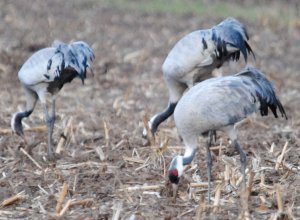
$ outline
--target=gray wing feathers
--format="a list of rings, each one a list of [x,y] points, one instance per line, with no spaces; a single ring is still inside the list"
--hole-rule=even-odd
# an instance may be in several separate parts
[[[91,68],[89,61],[93,61],[95,57],[93,51],[88,44],[82,41],[78,41],[70,44],[66,44],[62,42],[58,41],[54,41],[52,46],[56,48],[55,54],[49,59],[47,67],[47,71],[54,72],[55,76],[59,76],[64,69],[69,68],[73,68],[77,73],[83,83],[86,76],[86,69]]]
[[[240,51],[243,55],[246,62],[249,54],[252,54],[255,60],[255,55],[247,41],[249,38],[247,31],[243,24],[234,18],[230,17],[225,20],[216,26],[212,28],[212,39],[215,43],[217,47],[216,51],[219,58],[228,56],[232,59],[234,60],[238,60],[240,56]],[[230,47],[238,49],[233,53],[229,54],[228,53],[228,48],[231,48]]]
[[[277,108],[278,108],[283,118],[284,116],[287,120],[287,117],[285,111],[280,101],[277,97],[272,84],[267,79],[263,73],[262,73],[258,70],[252,67],[247,67],[242,70],[242,71],[235,75],[235,76],[243,78],[243,82],[251,87],[250,88],[250,89],[255,97],[257,97],[260,104],[260,108],[259,109],[262,116],[268,115],[268,108],[270,108],[276,118],[278,117],[277,112]]]

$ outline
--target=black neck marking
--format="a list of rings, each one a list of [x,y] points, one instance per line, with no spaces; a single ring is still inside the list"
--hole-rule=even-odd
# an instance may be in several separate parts
[[[154,120],[152,124],[151,130],[153,134],[156,132],[159,125],[173,114],[176,106],[178,104],[176,103],[169,103],[168,107],[162,112],[157,115]]]
[[[20,112],[16,113],[13,124],[15,132],[19,135],[23,135],[24,133],[23,131],[22,120],[24,117],[28,117],[33,111],[34,110],[32,110],[28,111]]]

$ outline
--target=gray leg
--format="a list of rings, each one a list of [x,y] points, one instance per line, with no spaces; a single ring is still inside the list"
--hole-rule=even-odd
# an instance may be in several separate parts
[[[51,128],[50,126],[51,130],[51,135],[52,137],[55,122],[56,118],[55,113],[55,100],[53,100],[52,103],[52,108],[51,123]]]
[[[209,131],[208,138],[206,146],[207,156],[207,166],[208,182],[208,200],[210,204],[211,194],[211,176],[212,164],[213,166],[212,162],[212,158],[210,149],[212,140],[213,132],[211,131]]]
[[[213,145],[211,144],[216,142],[216,130],[211,130],[208,132],[208,136],[209,146]]]
[[[235,149],[239,152],[240,156],[241,167],[241,171],[243,176],[243,181],[245,185],[245,178],[246,176],[245,171],[247,162],[246,158],[246,154],[243,151],[240,145],[236,139],[234,142]]]
[[[53,149],[53,142],[52,138],[54,126],[55,120],[55,100],[53,100],[52,103],[52,107],[51,116],[49,115],[48,110],[47,104],[44,105],[45,116],[46,122],[48,129],[48,155],[51,160],[54,160],[55,158],[54,152]]]
[[[245,176],[246,162],[246,156],[237,140],[237,136],[233,125],[229,125],[231,126],[224,127],[223,130],[223,131],[227,133],[233,143],[233,144],[235,148],[239,153],[240,154],[241,170],[243,177],[243,181],[244,187],[246,183],[245,180],[246,174]]]

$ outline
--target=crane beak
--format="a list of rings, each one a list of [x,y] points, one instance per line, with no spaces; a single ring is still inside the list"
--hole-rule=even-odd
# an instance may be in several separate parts
[[[173,194],[173,201],[176,202],[176,200],[178,189],[178,184],[174,184],[173,182],[172,186]]]

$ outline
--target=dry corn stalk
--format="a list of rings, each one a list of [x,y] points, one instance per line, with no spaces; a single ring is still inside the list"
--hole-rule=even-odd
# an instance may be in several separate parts
[[[23,148],[20,148],[20,151],[32,161],[39,169],[43,170],[43,169],[39,163],[35,160],[34,159],[34,158],[29,155]]]
[[[24,128],[24,131],[27,132],[42,132],[47,131],[47,127],[43,125],[41,126],[37,126],[28,128]],[[3,135],[12,134],[13,131],[9,128],[5,128],[7,129],[0,129],[0,134]]]
[[[284,146],[280,155],[278,156],[275,167],[275,170],[278,170],[280,165],[281,165],[282,161],[283,161],[284,155],[285,155],[288,144],[288,141],[287,141]]]
[[[25,198],[25,191],[23,191],[9,198],[2,201],[0,205],[0,208],[2,208],[13,204],[24,198]]]
[[[213,206],[214,206],[213,212],[215,212],[219,209],[218,208],[220,202],[221,192],[222,184],[219,184],[216,188],[215,199],[214,197],[214,202]]]
[[[119,189],[118,190],[119,192],[126,191],[130,192],[132,191],[136,191],[151,190],[158,190],[164,187],[163,185],[150,185],[146,186],[136,186],[130,187]]]
[[[72,201],[70,198],[65,205],[61,210],[58,215],[61,216],[63,216],[68,209],[70,208]]]
[[[95,201],[91,198],[86,198],[88,199],[85,199],[77,201],[73,200],[70,204],[70,208],[71,207],[78,205],[86,206],[90,205]]]
[[[282,194],[282,190],[280,186],[281,185],[277,185],[275,186],[276,192],[276,196],[278,211],[279,214],[282,214],[283,213],[283,209]]]
[[[109,147],[110,143],[109,129],[106,121],[104,119],[103,121],[103,125],[105,134],[106,146],[107,147]]]
[[[69,186],[67,185],[69,184],[65,183],[63,185],[62,191],[60,193],[57,203],[56,208],[56,212],[57,214],[61,214],[62,205],[66,195],[68,191]]]

